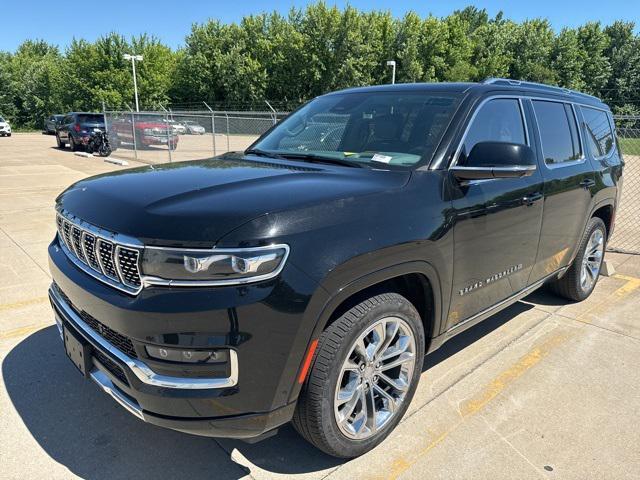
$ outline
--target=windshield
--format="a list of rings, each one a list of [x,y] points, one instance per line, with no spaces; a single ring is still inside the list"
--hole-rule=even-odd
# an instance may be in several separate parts
[[[5,121],[3,117],[1,115],[0,117],[0,122],[4,122]]]
[[[276,155],[309,155],[348,160],[354,162],[410,166],[417,163],[423,158],[430,158],[439,142],[460,98],[458,94],[426,91],[410,92],[381,92],[377,91],[334,94],[320,97],[307,104],[277,125],[267,136],[254,145],[252,149]]]
[[[78,123],[103,123],[104,121],[104,116],[99,114],[91,115],[93,114],[80,114],[82,115],[78,115],[77,119]]]

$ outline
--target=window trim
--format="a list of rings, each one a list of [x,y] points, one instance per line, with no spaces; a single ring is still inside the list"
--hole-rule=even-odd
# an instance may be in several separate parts
[[[480,101],[480,102],[473,112],[464,130],[454,154],[453,159],[448,168],[449,169],[457,165],[463,146],[469,131],[478,114],[485,104],[492,100],[499,99],[509,99],[516,100],[518,103],[525,136],[525,145],[531,147],[531,141],[529,134],[528,126],[523,103],[523,97],[516,95],[510,95],[506,94],[504,95],[495,95],[486,97]]]
[[[594,110],[599,111],[605,114],[610,131],[613,137],[613,141],[611,151],[601,156],[596,156],[590,151],[593,160],[603,160],[607,159],[612,156],[616,149],[617,148],[615,138],[616,140],[616,135],[615,126],[612,122],[608,111],[599,108],[581,104],[580,103],[581,113],[583,108],[588,108]],[[585,128],[587,128],[587,121],[582,121]]]
[[[541,97],[526,97],[531,101],[531,105],[534,119],[537,127],[538,138],[540,141],[540,148],[542,155],[542,163],[546,168],[551,170],[566,167],[578,165],[586,162],[586,156],[582,134],[574,103],[566,101],[553,99],[549,99]],[[534,101],[545,101],[553,103],[558,103],[562,105],[569,105],[572,110],[576,127],[578,131],[579,142],[580,142],[581,157],[575,160],[566,162],[547,164],[544,155],[544,147],[543,147],[538,118],[535,111]]]

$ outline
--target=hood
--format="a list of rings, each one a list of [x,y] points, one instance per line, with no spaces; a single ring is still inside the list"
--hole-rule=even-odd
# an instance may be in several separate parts
[[[297,162],[256,160],[226,155],[228,156],[193,162],[185,162],[140,168],[106,174],[81,181],[73,185],[57,198],[58,206],[81,219],[107,230],[136,237],[146,244],[176,246],[188,244],[194,246],[211,246],[224,235],[247,222],[265,214],[306,207],[338,199],[346,199],[402,187],[410,177],[409,171],[389,171],[314,165]]]

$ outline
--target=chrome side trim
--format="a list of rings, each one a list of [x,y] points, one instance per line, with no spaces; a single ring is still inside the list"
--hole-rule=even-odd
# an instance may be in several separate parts
[[[139,405],[121,393],[114,385],[107,375],[95,367],[89,374],[91,378],[103,391],[109,395],[118,403],[130,413],[142,420],[145,421],[145,417],[143,412]]]
[[[447,334],[472,321],[478,318],[493,312],[493,313],[497,313],[503,305],[525,296],[541,286],[552,277],[561,273],[568,269],[568,267],[562,267],[532,284],[522,289],[514,294],[491,306],[454,325],[444,332]]]
[[[238,382],[239,371],[237,352],[229,348],[230,376],[221,378],[194,378],[176,377],[158,374],[141,361],[130,357],[112,345],[97,333],[77,315],[58,293],[54,288],[49,288],[49,294],[56,307],[75,328],[129,368],[139,380],[146,384],[159,387],[181,389],[216,389],[234,387]]]

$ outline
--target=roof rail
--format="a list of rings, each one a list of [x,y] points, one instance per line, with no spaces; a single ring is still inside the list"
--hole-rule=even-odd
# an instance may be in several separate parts
[[[571,95],[581,96],[600,101],[597,97],[584,93],[562,87],[549,85],[541,83],[526,81],[501,78],[487,78],[480,83],[485,84],[505,85],[516,86],[520,86],[542,90],[545,90],[550,92],[561,93]]]

